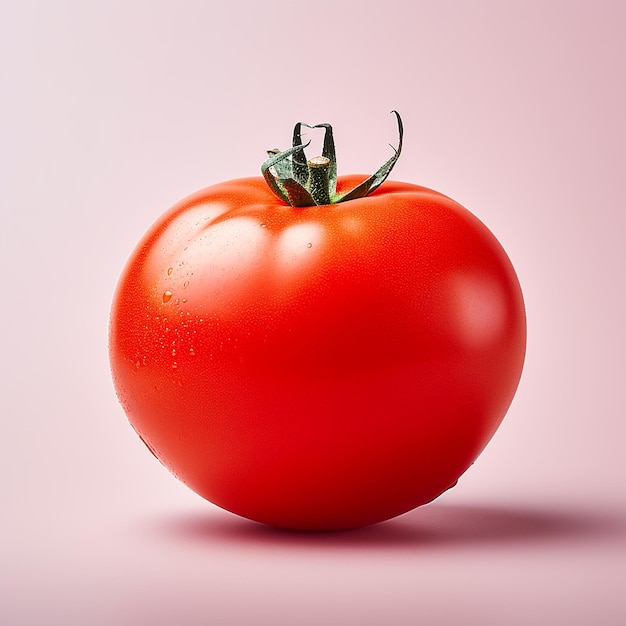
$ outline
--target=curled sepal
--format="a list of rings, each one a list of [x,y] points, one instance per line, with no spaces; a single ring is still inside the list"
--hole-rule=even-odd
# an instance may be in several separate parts
[[[394,148],[395,154],[379,168],[379,170],[355,188],[348,192],[338,197],[334,202],[343,202],[363,197],[368,195],[381,185],[385,181],[398,159],[401,153],[403,137],[403,125],[398,111],[392,111],[396,116],[398,124],[398,132],[399,134],[398,147]]]
[[[274,150],[268,151],[269,158],[262,164],[261,171],[263,176],[273,193],[284,202],[293,206],[314,206],[315,202],[305,187],[295,180],[293,170],[293,161],[287,159],[296,152],[302,152],[308,143],[304,145],[298,145],[281,152]],[[271,170],[273,167],[278,175],[275,177]]]
[[[273,165],[276,175],[280,179],[291,178],[293,175],[292,170],[292,166],[291,161],[287,159],[282,159],[284,160],[280,160]],[[280,154],[281,150],[277,148],[266,151],[270,160],[274,156]]]
[[[312,128],[308,125],[298,121],[294,128],[292,144],[293,148],[295,149],[290,159],[293,172],[293,177],[300,185],[305,186],[307,183],[309,175],[307,161],[301,136],[301,127],[304,126],[308,128]],[[307,145],[311,142],[309,141],[306,145]]]

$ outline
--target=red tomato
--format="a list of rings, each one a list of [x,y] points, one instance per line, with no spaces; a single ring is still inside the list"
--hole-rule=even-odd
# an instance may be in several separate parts
[[[476,217],[448,197],[417,185],[386,181],[372,195],[340,204],[294,208],[279,202],[261,178],[248,178],[208,187],[177,204],[151,228],[127,263],[114,299],[110,330],[110,357],[117,394],[134,429],[157,458],[186,485],[216,505],[247,518],[282,527],[300,529],[335,529],[356,527],[389,519],[434,499],[458,480],[491,438],[507,410],[518,385],[524,359],[526,331],[523,298],[514,270],[498,241]],[[365,177],[339,177],[338,190],[356,185]]]

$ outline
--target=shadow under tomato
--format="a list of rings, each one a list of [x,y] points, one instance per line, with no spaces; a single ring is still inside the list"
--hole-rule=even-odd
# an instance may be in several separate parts
[[[435,503],[421,507],[392,520],[364,528],[331,532],[308,532],[279,529],[243,519],[230,514],[190,515],[160,520],[149,525],[161,538],[206,543],[231,541],[240,544],[326,547],[359,548],[417,547],[499,545],[531,544],[544,541],[565,541],[606,538],[618,535],[626,537],[626,517],[617,515],[595,514],[579,510],[560,510],[440,504]]]

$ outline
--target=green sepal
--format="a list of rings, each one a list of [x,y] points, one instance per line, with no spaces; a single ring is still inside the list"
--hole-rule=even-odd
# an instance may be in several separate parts
[[[292,178],[288,178],[280,181],[287,194],[289,204],[294,207],[301,207],[314,206],[317,204],[309,191],[295,180]]]
[[[309,173],[307,164],[307,160],[301,138],[301,128],[304,124],[307,128],[312,128],[308,125],[300,122],[297,122],[294,128],[292,144],[293,148],[297,148],[294,152],[291,159],[293,174],[293,176],[300,185],[305,186],[307,183],[309,177]],[[307,145],[311,142],[309,141]]]
[[[274,163],[274,169],[279,179],[283,179],[292,177],[292,166],[290,160],[285,159]],[[276,155],[280,154],[280,149],[276,148],[277,149],[267,150],[268,158],[271,158]]]
[[[403,125],[399,114],[394,109],[393,113],[397,116],[399,138],[397,150],[391,146],[395,153],[388,161],[381,166],[378,171],[355,188],[337,198],[334,202],[342,202],[360,198],[366,196],[375,190],[385,181],[398,159],[401,153],[403,137]]]
[[[284,202],[293,206],[314,206],[315,202],[307,190],[293,178],[293,160],[286,160],[293,154],[299,151],[303,153],[303,150],[310,142],[305,145],[298,145],[281,152],[274,150],[267,151],[270,157],[262,164],[261,172],[268,185],[275,195]],[[272,174],[271,168],[276,169],[277,177]]]

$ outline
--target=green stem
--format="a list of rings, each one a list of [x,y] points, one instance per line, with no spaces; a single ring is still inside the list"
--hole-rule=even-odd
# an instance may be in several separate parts
[[[307,185],[310,193],[316,205],[326,205],[331,203],[330,197],[329,178],[329,171],[331,162],[329,158],[322,156],[317,156],[307,162],[309,177]]]

